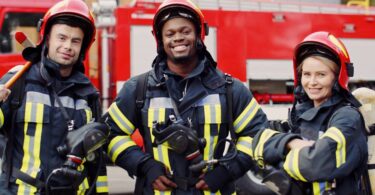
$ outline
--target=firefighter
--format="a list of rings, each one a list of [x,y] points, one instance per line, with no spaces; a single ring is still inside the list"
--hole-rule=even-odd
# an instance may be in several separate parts
[[[153,34],[157,43],[157,55],[152,64],[152,70],[146,74],[146,85],[144,102],[139,104],[142,100],[138,101],[137,94],[142,93],[141,85],[137,85],[141,79],[142,75],[133,77],[125,83],[114,103],[109,107],[107,122],[111,128],[111,132],[108,150],[108,154],[114,163],[128,171],[129,175],[137,177],[135,194],[209,194],[213,192],[221,194],[232,194],[234,190],[233,182],[248,171],[253,165],[251,156],[252,152],[249,147],[256,132],[267,125],[267,118],[250,92],[240,81],[222,73],[206,48],[203,41],[208,32],[208,27],[204,20],[204,16],[198,7],[187,0],[166,0],[160,5],[153,19]],[[130,137],[138,127],[143,138],[144,151],[139,147],[135,143]],[[233,130],[232,138],[236,137],[237,142],[230,142],[231,150],[223,157],[225,139],[231,131]],[[231,86],[231,93],[226,92]],[[228,95],[232,96],[231,101]]]
[[[342,42],[330,33],[321,31],[310,34],[296,47],[294,52],[295,100],[289,118],[290,133],[283,133],[268,129],[258,133],[253,141],[254,157],[261,166],[269,165],[278,166],[292,179],[291,191],[297,187],[305,194],[362,194],[363,190],[360,184],[360,178],[367,161],[367,148],[364,121],[358,109],[360,104],[349,91],[348,86],[349,77],[353,75],[353,67],[348,53]]]
[[[16,83],[17,89],[12,87],[10,95],[3,88],[1,93],[0,132],[8,137],[5,160],[0,181],[1,194],[84,194],[91,185],[94,192],[108,194],[107,179],[105,166],[99,167],[100,163],[86,161],[77,168],[82,172],[82,177],[71,177],[53,172],[66,165],[66,155],[59,153],[57,149],[65,143],[68,132],[72,132],[90,122],[99,119],[101,115],[98,92],[84,73],[83,61],[87,52],[94,41],[96,32],[93,18],[87,5],[82,0],[65,0],[59,2],[49,9],[40,22],[40,27],[39,31],[41,38],[35,48],[28,48],[23,51],[24,57],[34,63],[18,82],[22,80],[23,88]],[[14,102],[17,93],[22,95],[20,103]],[[14,72],[10,71],[1,81],[3,83]]]

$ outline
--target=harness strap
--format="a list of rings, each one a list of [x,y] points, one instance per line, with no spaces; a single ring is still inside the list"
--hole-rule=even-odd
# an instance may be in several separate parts
[[[233,77],[229,74],[225,73],[226,89],[226,97],[228,114],[228,127],[230,134],[232,140],[235,141],[236,139],[233,122],[233,98],[232,91]]]
[[[25,173],[14,167],[12,169],[12,176],[16,178],[21,180],[22,181],[39,189],[43,188],[45,184],[41,181],[38,179],[36,179]]]

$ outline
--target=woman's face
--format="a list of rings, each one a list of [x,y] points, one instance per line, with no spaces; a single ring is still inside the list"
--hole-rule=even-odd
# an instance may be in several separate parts
[[[332,69],[322,61],[317,58],[312,57],[308,57],[302,62],[301,83],[304,90],[307,94],[309,98],[313,101],[314,107],[318,107],[323,103],[330,97],[332,96],[332,88],[334,84],[335,78],[335,74]]]

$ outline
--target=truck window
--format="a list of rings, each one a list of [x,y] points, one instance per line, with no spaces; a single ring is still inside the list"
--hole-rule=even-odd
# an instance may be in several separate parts
[[[20,31],[24,32],[35,44],[38,39],[37,26],[39,19],[43,17],[44,13],[37,13],[15,12],[10,12],[5,14],[4,20],[0,30],[0,53],[18,53],[22,51],[22,45],[18,44],[14,37],[15,32]]]

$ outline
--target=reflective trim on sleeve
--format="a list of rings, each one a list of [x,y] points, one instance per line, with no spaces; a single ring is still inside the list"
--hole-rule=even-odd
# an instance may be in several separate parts
[[[24,132],[23,151],[24,153],[21,166],[20,171],[25,173],[32,177],[32,178],[36,178],[37,175],[40,170],[41,161],[40,157],[41,141],[43,124],[43,120],[44,106],[42,103],[38,103],[26,102],[25,109],[25,116]],[[29,185],[18,179],[17,178],[16,182],[19,186],[18,191],[19,194],[34,194],[37,189],[33,186]],[[35,132],[33,136],[28,134],[29,128],[35,128]],[[30,125],[29,127],[29,122],[34,122],[36,126]]]
[[[87,177],[85,177],[85,178],[81,184],[80,183],[79,188],[77,192],[77,195],[84,195],[87,189],[89,189],[89,183]]]
[[[297,180],[298,180],[306,182],[308,181],[301,175],[299,168],[299,161],[298,161],[300,149],[292,149],[287,155],[285,162],[283,166],[286,172],[292,177]]]
[[[4,115],[2,110],[0,107],[0,129],[4,124]]]
[[[204,147],[204,151],[203,156],[204,160],[208,160],[213,158],[214,148],[216,145],[218,140],[218,136],[220,128],[221,122],[221,105],[219,104],[209,104],[203,106],[204,110],[204,137],[206,141],[206,147]],[[217,131],[218,131],[217,135],[212,135],[211,132],[211,126],[213,125],[217,126]],[[211,99],[215,100],[215,96],[211,96]],[[209,103],[208,99],[205,101],[201,101],[204,102]]]
[[[248,155],[252,157],[253,157],[252,143],[253,139],[254,138],[248,137],[240,137],[237,142],[236,147],[239,151],[243,152]]]
[[[108,180],[107,176],[98,176],[98,178],[96,182],[96,192],[99,193],[108,193]]]
[[[271,129],[265,129],[262,133],[256,146],[254,150],[254,158],[260,166],[264,166],[263,157],[264,144],[274,135],[278,133],[280,133]]]
[[[322,135],[320,139],[327,137],[332,139],[333,140],[337,143],[336,150],[336,167],[339,167],[346,162],[346,140],[344,136],[340,130],[335,127],[331,127]]]
[[[108,110],[110,116],[114,121],[119,128],[128,135],[131,135],[134,131],[135,127],[134,126],[121,111],[118,107],[115,101],[110,107]]]
[[[91,109],[85,109],[86,120],[86,124],[87,123],[91,122],[92,118],[92,113]]]
[[[121,153],[130,147],[136,145],[134,141],[129,137],[131,136],[117,136],[111,140],[108,147],[108,156],[111,158],[112,162],[115,162],[119,154]]]
[[[234,122],[234,128],[236,133],[240,133],[251,121],[259,109],[260,107],[258,103],[256,101],[254,97],[251,101]]]

